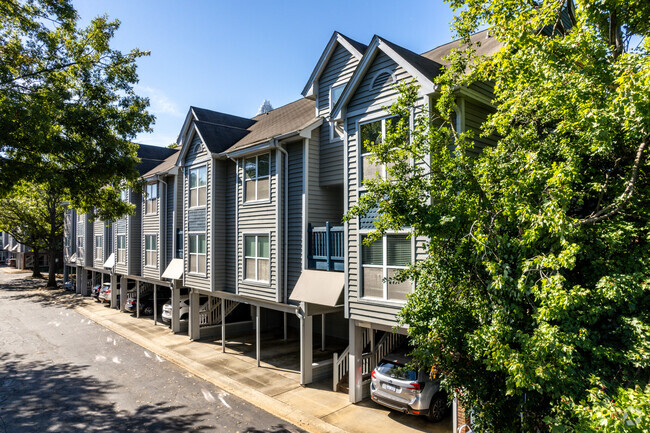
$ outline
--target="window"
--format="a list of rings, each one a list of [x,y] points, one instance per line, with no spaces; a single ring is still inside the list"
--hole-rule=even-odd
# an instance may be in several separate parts
[[[371,154],[369,147],[372,145],[383,142],[387,132],[392,132],[397,126],[399,118],[395,117],[383,119],[359,125],[360,154],[362,170],[362,179],[372,178],[377,174],[385,178],[387,175],[386,167],[383,165],[373,164],[368,158]]]
[[[118,235],[117,238],[117,262],[122,264],[126,263],[126,235]]]
[[[412,261],[412,253],[411,240],[404,234],[389,234],[369,245],[362,244],[362,257],[363,297],[376,298],[384,300],[405,301],[407,294],[412,292],[412,281],[396,282],[386,281],[396,276],[400,269],[405,269]],[[367,236],[363,235],[362,240]]]
[[[206,274],[206,234],[189,234],[189,272],[191,273]]]
[[[83,254],[84,240],[83,235],[79,235],[78,237],[77,235],[77,243],[78,255],[80,258]]]
[[[127,202],[129,201],[128,194],[128,190],[126,189],[120,191],[120,199],[125,202]]]
[[[207,200],[207,170],[205,165],[194,169],[190,169],[189,173],[190,191],[190,207],[206,206]]]
[[[371,87],[372,90],[379,89],[380,89],[389,81],[394,82],[393,77],[391,73],[387,71],[382,71],[374,77]]]
[[[250,158],[246,158],[244,162],[245,180],[245,201],[252,201],[268,199],[269,197],[270,175],[270,154],[266,154]]]
[[[157,214],[158,185],[156,183],[146,184],[146,207],[145,214]]]
[[[103,247],[103,236],[99,235],[101,236],[95,236],[95,247],[96,251],[95,254],[95,259],[97,260],[101,260],[103,255],[102,253]]]
[[[176,253],[175,258],[183,258],[183,232],[181,229],[177,229],[176,232]]]
[[[244,235],[245,251],[245,279],[250,280],[269,282],[269,277],[270,266],[269,263],[269,235]]]
[[[346,84],[345,83],[337,86],[333,86],[330,91],[330,111],[333,109],[342,94]]]
[[[157,267],[157,236],[154,234],[150,235],[145,235],[145,266],[152,267]]]

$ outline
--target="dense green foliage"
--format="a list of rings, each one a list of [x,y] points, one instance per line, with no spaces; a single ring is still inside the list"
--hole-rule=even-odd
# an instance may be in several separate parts
[[[376,162],[388,164],[389,180],[367,179],[368,191],[349,215],[359,215],[378,205],[377,234],[407,226],[429,239],[427,257],[402,276],[416,280],[416,288],[400,315],[420,360],[438,365],[447,388],[455,391],[464,406],[473,409],[476,431],[648,431],[648,390],[650,354],[650,225],[650,188],[648,182],[647,142],[650,134],[650,4],[646,1],[577,1],[572,28],[557,20],[567,5],[565,1],[450,0],[458,14],[453,26],[466,44],[470,34],[485,25],[504,46],[489,58],[475,55],[475,44],[453,54],[439,84],[440,93],[431,116],[420,115],[408,141],[404,124],[372,147]],[[484,126],[484,134],[497,134],[499,143],[477,155],[471,132],[456,131],[453,110],[461,88],[477,80],[494,82],[496,111]],[[401,85],[401,98],[390,110],[405,117],[418,97],[413,85]]]
[[[42,184],[51,182],[64,187],[64,195],[74,207],[90,213],[95,206],[104,219],[131,211],[130,205],[119,200],[119,189],[125,185],[136,186],[138,176],[136,146],[130,142],[138,132],[147,130],[154,118],[145,111],[149,101],[134,94],[133,86],[137,81],[136,60],[147,53],[136,49],[126,54],[110,48],[110,42],[120,23],[101,17],[94,18],[86,29],[77,27],[78,16],[69,0],[0,0],[0,195],[8,194],[16,183],[22,180]]]
[[[60,204],[63,198],[62,190],[51,184],[37,184],[21,181],[12,188],[11,192],[0,199],[0,231],[5,231],[12,235],[15,240],[29,247],[36,253],[46,252],[49,256],[48,287],[56,287],[56,268],[55,257],[62,249],[64,207]],[[40,276],[37,257],[35,257],[33,276]]]

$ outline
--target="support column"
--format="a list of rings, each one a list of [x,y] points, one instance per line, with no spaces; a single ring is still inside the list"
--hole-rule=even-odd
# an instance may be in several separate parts
[[[140,281],[136,281],[136,317],[139,318],[140,316],[140,304],[139,299],[140,301]]]
[[[260,306],[256,306],[256,317],[255,321],[256,327],[256,357],[257,367],[260,367],[261,341],[260,318]]]
[[[123,276],[120,279],[120,294],[119,307],[120,311],[124,312],[125,310],[125,306],[127,298],[128,282],[127,278]]]
[[[361,401],[363,397],[362,382],[362,353],[363,349],[362,336],[363,328],[356,326],[355,320],[349,320],[349,345],[350,349],[349,354],[349,398],[352,403],[357,403]]]
[[[157,291],[158,285],[154,284],[153,291],[153,304],[154,308],[153,313],[154,325],[157,325],[157,313],[158,309],[157,298]]]
[[[221,298],[221,337],[222,353],[225,353],[226,349],[225,343],[226,335],[226,318],[225,309],[226,311],[225,304],[225,298]]]
[[[177,333],[180,332],[179,306],[180,304],[180,290],[181,280],[175,280],[171,292],[171,299],[172,311],[171,328],[173,333]]]
[[[284,312],[283,315],[283,337],[284,341],[287,341],[288,339],[288,321],[287,312]]]
[[[321,351],[325,351],[326,342],[325,339],[325,325],[326,317],[324,312],[321,316]]]
[[[312,382],[313,373],[312,369],[313,359],[313,316],[306,316],[300,319],[300,381],[301,385],[305,385]]]
[[[81,288],[83,284],[83,268],[78,266],[77,265],[76,270],[75,292],[75,293],[80,294],[81,294]]]
[[[69,277],[69,268],[68,266],[64,264],[63,269],[64,273],[63,274],[63,280],[64,284],[68,281]],[[3,264],[4,262],[4,256],[3,258]]]
[[[112,308],[117,308],[118,306],[118,279],[116,274],[110,274],[111,295],[110,306]]]
[[[197,340],[200,338],[199,317],[199,293],[193,289],[191,290],[189,297],[190,297],[189,320],[189,328],[188,326],[189,336],[190,340]]]

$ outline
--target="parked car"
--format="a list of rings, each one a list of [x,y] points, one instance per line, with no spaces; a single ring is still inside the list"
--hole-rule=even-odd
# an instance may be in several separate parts
[[[102,286],[97,297],[98,301],[102,302],[103,303],[110,303],[111,299],[111,284],[107,282],[102,284]]]
[[[73,279],[66,281],[64,284],[64,288],[67,290],[71,291],[75,291],[76,289],[76,284],[75,280],[71,280]]]
[[[409,367],[414,363],[405,353],[393,353],[384,357],[373,371],[371,375],[371,381],[370,392],[372,400],[382,405],[401,412],[416,415],[423,415],[433,422],[441,421],[450,409],[446,393],[440,389],[440,380],[431,378],[429,372],[424,369],[415,370]]]
[[[102,286],[101,284],[97,284],[91,288],[91,291],[90,296],[95,298],[99,301],[98,297],[100,293]]]
[[[6,264],[9,266],[13,266],[14,268],[16,265],[16,259],[14,258],[10,258],[6,260]]]
[[[179,320],[188,320],[189,316],[189,295],[181,295],[179,301]],[[161,318],[163,322],[167,323],[171,322],[172,311],[171,299],[163,305]],[[208,296],[200,296],[199,301],[199,311],[207,311],[208,305]]]
[[[151,292],[140,296],[139,304],[140,302],[140,314],[147,316],[153,315],[154,309],[154,300],[153,293]],[[136,312],[137,297],[129,297],[125,304],[125,310],[131,312]],[[157,298],[158,307],[158,311],[161,311],[162,307],[162,304],[170,299],[166,296],[162,296],[158,295]]]

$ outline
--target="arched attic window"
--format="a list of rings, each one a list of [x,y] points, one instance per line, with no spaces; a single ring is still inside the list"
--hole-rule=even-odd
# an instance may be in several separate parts
[[[388,70],[384,70],[377,73],[373,79],[371,85],[371,90],[377,90],[382,88],[386,83],[390,83],[394,82],[394,78],[392,72]]]
[[[192,139],[191,145],[190,148],[190,153],[198,153],[201,151],[202,141],[198,133],[195,133]]]

